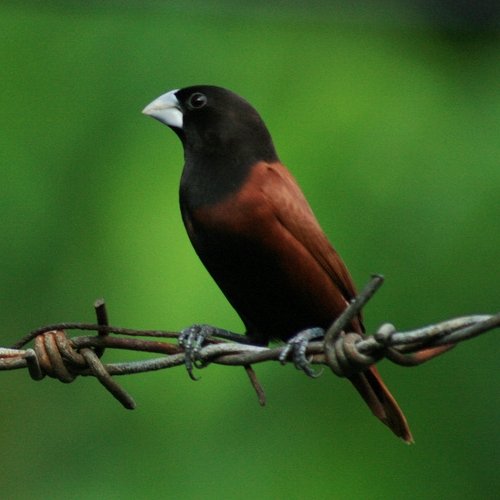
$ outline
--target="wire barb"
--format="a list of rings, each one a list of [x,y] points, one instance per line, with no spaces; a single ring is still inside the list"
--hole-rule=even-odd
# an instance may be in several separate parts
[[[185,364],[186,357],[182,347],[165,339],[177,339],[182,333],[159,330],[140,330],[110,326],[104,301],[100,299],[94,303],[98,324],[78,323],[61,323],[38,328],[22,338],[10,348],[0,348],[0,370],[7,370],[27,368],[32,379],[41,380],[47,375],[68,384],[78,376],[94,376],[126,409],[133,409],[136,405],[131,396],[111,376],[139,373],[169,368]],[[323,339],[309,343],[304,353],[311,363],[329,366],[337,376],[346,377],[365,370],[370,366],[384,359],[405,367],[417,366],[447,352],[459,343],[500,327],[500,314],[467,316],[448,320],[406,332],[399,331],[389,323],[384,324],[371,336],[362,336],[356,333],[345,331],[346,327],[382,285],[384,278],[376,275],[327,331]],[[213,327],[206,344],[196,352],[197,366],[204,367],[212,363],[229,366],[243,366],[262,406],[266,403],[265,394],[252,366],[257,363],[283,360],[287,353],[287,346],[271,348],[249,345],[247,339],[242,336],[241,343],[234,341],[238,335]],[[122,349],[162,354],[159,358],[120,363],[102,363],[101,358],[105,349]],[[66,334],[67,330],[96,331],[97,335],[68,338]],[[21,349],[33,339],[34,348]]]

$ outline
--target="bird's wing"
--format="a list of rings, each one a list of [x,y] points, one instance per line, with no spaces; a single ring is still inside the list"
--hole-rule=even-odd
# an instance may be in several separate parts
[[[330,243],[320,226],[301,190],[293,177],[287,169],[279,163],[266,164],[262,163],[257,168],[267,171],[262,176],[261,188],[267,200],[273,207],[273,211],[281,224],[302,244],[321,266],[330,277],[347,301],[352,300],[356,294],[355,285],[342,259]]]
[[[284,166],[278,163],[263,165],[258,167],[268,172],[263,177],[262,189],[269,203],[273,204],[273,210],[280,222],[308,251],[328,274],[338,289],[343,295],[346,301],[350,301],[356,294],[354,284],[343,261],[328,241],[305,198],[293,177]],[[396,434],[410,444],[413,440],[405,417],[394,398],[383,382],[374,365],[362,373],[357,374],[349,378],[375,415],[393,430]],[[364,332],[361,315],[357,320],[350,324],[360,333]]]

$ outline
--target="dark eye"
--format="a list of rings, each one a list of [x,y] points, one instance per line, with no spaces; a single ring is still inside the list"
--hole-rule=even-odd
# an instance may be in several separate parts
[[[205,106],[207,102],[207,97],[202,93],[196,92],[198,93],[193,93],[189,98],[187,102],[188,106],[192,109],[199,109]]]

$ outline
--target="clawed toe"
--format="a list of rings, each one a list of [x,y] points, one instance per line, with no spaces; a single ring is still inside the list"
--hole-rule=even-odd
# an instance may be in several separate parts
[[[310,377],[315,378],[321,375],[322,370],[318,371],[314,370],[306,356],[307,346],[311,340],[324,336],[324,330],[320,328],[310,328],[300,332],[289,340],[279,356],[280,364],[285,364],[290,353],[296,368],[303,371]]]
[[[201,368],[207,364],[200,358],[199,353],[206,339],[211,336],[231,341],[240,342],[245,339],[245,337],[224,329],[205,324],[195,324],[182,330],[178,338],[178,342],[185,352],[185,366],[191,379],[199,380],[193,373],[193,368]]]
[[[199,380],[193,373],[194,368],[200,368],[204,366],[203,361],[199,359],[199,352],[207,337],[214,333],[215,328],[210,326],[210,325],[196,324],[182,330],[178,338],[178,342],[185,352],[185,366],[189,375],[192,380]]]

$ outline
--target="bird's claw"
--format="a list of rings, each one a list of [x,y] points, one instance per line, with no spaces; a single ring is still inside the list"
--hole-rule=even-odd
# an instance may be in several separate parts
[[[297,369],[304,371],[307,375],[313,378],[319,377],[322,373],[322,370],[318,371],[314,370],[306,356],[306,350],[308,345],[311,340],[324,336],[324,330],[320,328],[310,328],[300,332],[289,340],[279,356],[279,360],[281,364],[285,364],[289,355],[292,354],[294,365]]]
[[[189,375],[192,380],[199,380],[193,373],[193,368],[201,368],[206,365],[199,357],[199,352],[205,341],[208,336],[212,335],[215,329],[209,325],[196,324],[182,330],[178,338],[179,345],[184,349],[185,355],[185,366]]]

